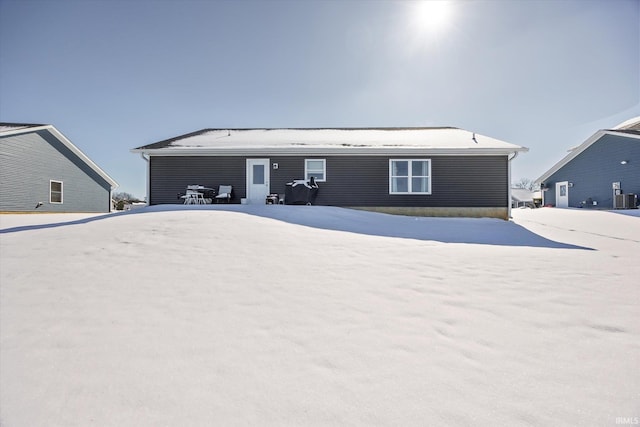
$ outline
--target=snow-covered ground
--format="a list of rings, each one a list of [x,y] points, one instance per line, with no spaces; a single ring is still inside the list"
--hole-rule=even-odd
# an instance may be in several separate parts
[[[183,208],[149,208],[112,215],[0,215],[0,422],[1,426],[316,425],[611,425],[640,416],[640,222],[637,213],[550,209],[514,210],[514,221],[403,217],[326,207],[286,206],[214,206]]]

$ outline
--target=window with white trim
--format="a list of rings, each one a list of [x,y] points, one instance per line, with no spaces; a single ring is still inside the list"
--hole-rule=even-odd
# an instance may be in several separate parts
[[[431,194],[431,159],[391,159],[389,162],[389,194]]]
[[[323,182],[326,181],[326,159],[305,159],[305,179],[309,180],[311,177],[315,177],[315,181]]]
[[[50,180],[50,203],[63,204],[63,181],[58,181]]]

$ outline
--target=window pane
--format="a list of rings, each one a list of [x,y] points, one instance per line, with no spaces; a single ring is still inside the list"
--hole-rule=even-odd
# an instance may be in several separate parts
[[[316,178],[314,179],[316,180],[320,180],[320,181],[324,180],[324,173],[320,172],[311,172],[311,171],[307,173],[306,179],[308,180],[312,177]]]
[[[321,160],[307,160],[307,169],[311,171],[311,170],[316,171],[322,171],[324,167],[324,162]]]
[[[57,182],[51,181],[50,184],[50,202],[53,203],[62,203],[62,182]]]
[[[406,178],[393,178],[392,181],[392,192],[408,192],[408,179]]]
[[[562,197],[566,196],[566,185],[561,185],[560,188],[560,196]]]
[[[428,174],[427,162],[425,161],[413,161],[412,164],[412,175],[415,176],[427,176]]]
[[[265,174],[264,165],[259,164],[261,165],[253,165],[253,184],[264,184],[265,182]]]
[[[428,192],[428,180],[426,177],[414,178],[416,177],[412,178],[412,192]]]
[[[326,164],[324,159],[305,159],[306,180],[308,180],[313,176],[316,180],[323,181],[326,179],[325,174],[325,168]]]
[[[395,176],[408,176],[408,162],[406,161],[393,161],[392,164],[392,175]]]

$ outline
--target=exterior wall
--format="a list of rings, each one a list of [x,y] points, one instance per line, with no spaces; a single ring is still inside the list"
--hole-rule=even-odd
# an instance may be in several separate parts
[[[544,204],[556,205],[555,183],[567,181],[573,184],[568,190],[569,202],[569,207],[582,207],[584,202],[589,198],[597,202],[596,206],[584,206],[605,209],[613,209],[613,197],[612,182],[620,182],[624,193],[640,194],[640,140],[613,135],[605,135],[548,178],[544,183],[548,189],[544,191]],[[626,165],[619,164],[623,160],[628,160]]]
[[[326,158],[326,182],[319,182],[319,191],[316,204],[321,205],[371,207],[476,207],[480,208],[499,207],[508,207],[508,156],[378,156],[270,156],[270,164],[278,163],[278,169],[270,169],[270,186],[273,193],[284,193],[286,183],[296,179],[304,179],[304,159],[309,158]],[[171,204],[180,203],[179,194],[184,193],[187,185],[198,184],[214,188],[224,184],[232,184],[234,189],[234,202],[238,203],[246,194],[246,157],[195,157],[151,156],[150,161],[150,204]],[[389,158],[431,158],[432,195],[389,195]]]
[[[0,137],[0,211],[19,212],[110,212],[110,185],[92,169],[45,129],[41,131]],[[63,181],[63,204],[49,203],[50,180]],[[44,202],[40,208],[35,208],[39,202]]]

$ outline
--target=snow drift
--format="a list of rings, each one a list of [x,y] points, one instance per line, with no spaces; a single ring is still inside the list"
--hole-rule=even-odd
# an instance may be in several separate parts
[[[640,218],[615,213],[547,209],[514,211],[515,221],[400,217],[334,208],[278,205],[151,208],[115,215],[0,215],[0,424],[9,426],[160,425],[601,425],[640,415],[640,287]]]

